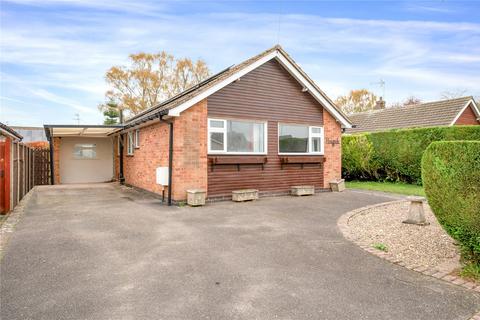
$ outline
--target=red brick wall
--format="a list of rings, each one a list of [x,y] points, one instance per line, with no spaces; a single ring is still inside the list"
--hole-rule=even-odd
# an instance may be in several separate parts
[[[156,184],[156,167],[168,166],[168,125],[162,122],[158,122],[146,127],[140,128],[140,147],[135,149],[133,155],[127,155],[127,134],[124,135],[124,144],[123,148],[124,162],[124,175],[126,183],[142,189],[161,194],[163,189],[161,185]]]
[[[54,170],[54,184],[59,184],[61,183],[60,176],[60,158],[59,160],[60,154],[60,148],[61,138],[59,137],[54,137],[52,141],[53,145],[53,150]]]
[[[326,161],[324,164],[324,188],[329,188],[329,182],[333,180],[341,179],[341,126],[324,108],[323,114],[324,124],[325,146],[324,144]]]
[[[466,108],[460,116],[455,123],[455,125],[479,125],[480,123],[478,120],[476,120],[477,117],[474,112],[472,108],[472,106],[470,106]]]
[[[186,199],[186,190],[190,188],[200,188],[207,189],[207,111],[206,100],[200,102],[183,112],[180,117],[172,119],[174,123],[173,177],[172,199],[177,201]],[[151,192],[162,194],[163,187],[156,183],[156,167],[168,167],[169,129],[168,123],[158,122],[149,126],[140,128],[140,147],[134,150],[134,156],[127,155],[126,134],[124,146],[124,174],[126,183]],[[165,193],[169,190],[166,188]]]
[[[173,187],[172,191],[174,200],[182,200],[186,198],[186,189],[197,188],[207,190],[207,100],[205,99],[182,113],[181,116],[175,119],[174,128],[174,145],[173,168]]]

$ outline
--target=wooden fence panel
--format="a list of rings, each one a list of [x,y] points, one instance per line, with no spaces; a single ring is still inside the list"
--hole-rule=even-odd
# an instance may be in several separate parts
[[[10,193],[11,191],[11,198],[10,209],[13,209],[24,196],[36,185],[46,185],[50,184],[50,179],[51,175],[50,168],[50,152],[48,148],[31,148],[19,142],[13,142],[11,152],[10,154],[12,163],[10,180],[11,184]]]
[[[18,186],[19,174],[18,176],[19,169],[18,150],[19,148],[18,143],[14,142],[13,144],[12,153],[12,159],[13,163],[12,170],[12,178],[11,176],[12,184],[12,201],[11,208],[14,208],[18,202]]]
[[[39,148],[34,150],[34,161],[33,159],[34,164],[33,177],[34,180],[33,185],[49,185],[51,181],[50,180],[50,150],[47,148]]]

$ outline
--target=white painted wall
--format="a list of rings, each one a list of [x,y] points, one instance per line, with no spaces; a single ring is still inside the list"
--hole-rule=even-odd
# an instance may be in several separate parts
[[[113,177],[113,147],[112,138],[97,138],[75,137],[63,137],[60,139],[59,162],[60,180],[62,184],[75,183],[81,183],[104,182],[111,181]],[[75,144],[96,144],[96,159],[75,159],[74,154],[74,148]]]

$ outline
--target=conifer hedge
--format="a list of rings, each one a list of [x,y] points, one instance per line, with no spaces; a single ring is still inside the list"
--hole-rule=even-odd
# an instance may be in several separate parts
[[[424,188],[429,204],[442,227],[460,244],[462,256],[465,262],[472,263],[480,266],[480,141],[442,141],[432,143],[425,151],[422,160],[422,176]]]

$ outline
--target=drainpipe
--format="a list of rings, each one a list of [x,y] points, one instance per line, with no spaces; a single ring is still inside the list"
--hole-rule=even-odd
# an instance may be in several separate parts
[[[168,172],[169,176],[168,177],[168,206],[172,205],[172,186],[173,164],[173,132],[174,134],[173,127],[173,122],[164,120],[163,117],[165,115],[161,114],[159,118],[161,122],[162,121],[169,124],[169,155]]]

